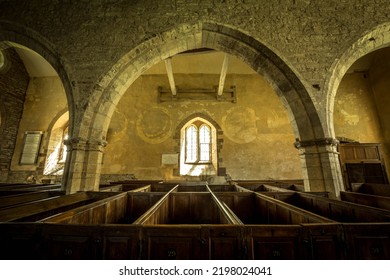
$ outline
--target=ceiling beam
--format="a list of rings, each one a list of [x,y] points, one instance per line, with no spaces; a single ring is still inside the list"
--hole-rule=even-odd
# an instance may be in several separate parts
[[[174,79],[172,68],[172,65],[171,58],[167,58],[165,61],[165,64],[167,73],[170,86],[172,95],[176,96],[177,94],[177,92]]]
[[[218,96],[222,96],[225,82],[226,75],[228,67],[228,54],[225,53],[223,62],[220,76],[218,90]]]

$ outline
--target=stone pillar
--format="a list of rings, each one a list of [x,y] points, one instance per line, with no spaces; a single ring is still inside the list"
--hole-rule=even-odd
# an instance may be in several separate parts
[[[301,141],[297,140],[294,145],[298,149],[304,172],[304,185],[306,191],[317,191],[321,192],[324,191],[329,192],[329,197],[334,198],[340,198],[340,191],[344,190],[344,188],[339,160],[339,154],[337,150],[338,140],[333,138],[321,138],[323,139],[318,139],[306,141]]]
[[[63,176],[64,180],[63,184],[67,194],[74,193],[78,191],[99,191],[99,186],[103,153],[104,148],[107,144],[107,142],[103,140],[96,140],[77,138],[73,138],[65,141],[65,144],[68,148],[68,155]]]

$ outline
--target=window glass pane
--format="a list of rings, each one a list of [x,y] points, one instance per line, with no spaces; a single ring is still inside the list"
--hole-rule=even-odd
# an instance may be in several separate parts
[[[200,144],[200,161],[210,161],[210,144],[206,143],[207,144]]]
[[[211,133],[210,128],[206,125],[202,125],[200,128],[199,132],[200,144],[200,161],[210,161],[210,149],[211,137]]]
[[[197,138],[197,129],[196,127],[192,125],[193,126],[188,127],[186,131],[186,162],[195,162],[197,159],[197,147],[198,143]]]
[[[210,128],[208,126],[204,125],[203,124],[200,128],[199,135],[200,133],[200,143],[209,143],[211,142],[210,137],[211,139],[210,135],[211,137]]]

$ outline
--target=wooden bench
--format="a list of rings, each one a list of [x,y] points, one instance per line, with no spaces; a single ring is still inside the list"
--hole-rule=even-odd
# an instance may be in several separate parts
[[[353,183],[351,187],[352,187],[352,191],[355,192],[374,195],[390,197],[390,184],[384,184],[364,183]]]
[[[345,201],[364,205],[372,207],[390,210],[390,197],[381,196],[365,194],[361,193],[351,192],[346,192],[342,191],[341,190],[340,195],[341,200]]]
[[[36,192],[31,192],[19,194],[4,196],[0,196],[0,209],[9,207],[16,206],[23,204],[30,203],[41,200],[45,199],[58,197],[64,195],[64,192],[60,191],[40,191]]]
[[[283,197],[283,201],[287,203],[328,218],[338,222],[390,222],[390,211],[379,209],[349,202],[341,201],[306,193],[295,193]],[[282,197],[278,198],[282,200]]]
[[[58,197],[52,199],[50,198],[36,202],[5,209],[0,210],[0,222],[21,221],[37,221],[56,214],[57,214],[89,203],[114,195],[110,193],[90,192],[82,192]]]
[[[331,223],[335,221],[319,215],[318,215],[276,199],[260,193],[239,192],[235,194],[227,193],[216,194],[221,201],[225,202],[228,207],[233,211],[244,224],[290,224],[313,223]]]
[[[127,202],[127,193],[118,193],[120,194],[113,193],[111,196],[104,198],[98,200],[79,207],[39,220],[38,222],[54,223],[71,224],[101,224],[118,223],[123,220],[126,214]]]
[[[19,194],[31,192],[44,191],[61,191],[61,185],[55,184],[16,184],[14,185],[3,185],[0,189],[0,197],[5,196]]]

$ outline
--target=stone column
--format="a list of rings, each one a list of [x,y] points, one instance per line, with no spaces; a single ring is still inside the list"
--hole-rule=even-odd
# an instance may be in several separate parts
[[[338,140],[333,138],[321,138],[323,139],[318,139],[306,141],[301,141],[297,140],[294,144],[299,151],[300,156],[304,173],[304,185],[306,191],[317,191],[321,192],[324,191],[329,192],[329,197],[334,198],[340,198],[340,191],[344,190],[344,188],[339,160],[339,154],[337,150]]]
[[[104,148],[108,143],[104,140],[97,140],[77,138],[74,138],[64,141],[68,148],[68,155],[63,176],[64,180],[63,184],[67,194],[74,193],[78,191],[99,191],[99,186],[103,153]]]

